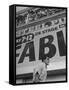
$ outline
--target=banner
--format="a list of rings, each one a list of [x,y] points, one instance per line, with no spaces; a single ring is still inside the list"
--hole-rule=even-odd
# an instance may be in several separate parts
[[[65,68],[66,64],[65,66],[66,52],[66,18],[64,17],[62,18],[57,19],[59,20],[54,20],[46,24],[46,25],[45,27],[45,23],[43,23],[39,25],[34,27],[26,29],[27,30],[21,30],[16,32],[16,66],[17,68],[16,73],[17,75],[20,74],[32,72],[34,66],[39,65],[37,64],[42,63],[39,61],[42,61],[48,57],[50,58],[50,66],[48,67],[50,71],[51,70],[63,68]],[[53,65],[54,61],[56,64]],[[56,65],[60,64],[59,67]]]

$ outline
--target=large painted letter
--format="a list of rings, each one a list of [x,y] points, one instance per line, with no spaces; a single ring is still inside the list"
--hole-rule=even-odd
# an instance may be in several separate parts
[[[47,56],[50,58],[54,56],[56,52],[56,47],[52,44],[53,38],[53,36],[51,35],[44,37],[40,39],[40,44],[39,55],[39,59],[43,60],[46,59]],[[43,49],[48,48],[49,48],[49,51],[46,55],[45,52],[44,53],[45,50]],[[45,44],[45,39],[48,39],[48,42],[46,43]]]
[[[30,42],[26,44],[24,49],[22,53],[18,63],[23,63],[25,57],[29,57],[29,61],[34,61],[35,60],[35,56],[34,47],[34,42],[32,42],[34,41]],[[27,53],[27,51],[29,48],[29,53]]]

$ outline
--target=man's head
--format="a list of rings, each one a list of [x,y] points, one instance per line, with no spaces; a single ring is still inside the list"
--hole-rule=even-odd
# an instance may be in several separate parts
[[[49,57],[46,57],[47,58],[43,61],[47,66],[49,63]]]

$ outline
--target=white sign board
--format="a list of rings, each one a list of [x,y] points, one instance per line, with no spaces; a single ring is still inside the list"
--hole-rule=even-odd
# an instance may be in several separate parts
[[[49,70],[61,69],[66,68],[66,19],[64,16],[62,20],[60,17],[58,21],[60,22],[58,22],[53,20],[52,23],[53,24],[49,27],[44,27],[42,23],[42,28],[39,30],[37,30],[37,26],[35,31],[31,30],[28,30],[30,31],[26,34],[24,30],[23,31],[23,35],[19,36],[19,35],[15,38],[17,38],[16,41],[16,72],[17,76],[19,74],[28,73],[32,72],[34,67],[35,67],[39,64],[41,64],[40,60],[42,61],[48,57],[50,58],[50,63],[48,67],[48,71]],[[22,33],[22,30],[21,31]]]

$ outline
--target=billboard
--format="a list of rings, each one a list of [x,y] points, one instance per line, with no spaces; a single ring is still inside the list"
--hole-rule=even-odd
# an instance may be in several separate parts
[[[42,61],[46,59],[46,57],[49,57],[50,58],[50,62],[48,66],[48,71],[61,69],[66,69],[66,18],[65,16],[63,17],[57,18],[53,20],[51,20],[47,22],[47,20],[45,23],[45,21],[41,23],[41,21],[38,25],[34,25],[28,28],[16,31],[16,69],[17,67],[16,71],[16,75],[24,74],[28,73],[33,72],[34,67],[35,67],[42,63]]]

